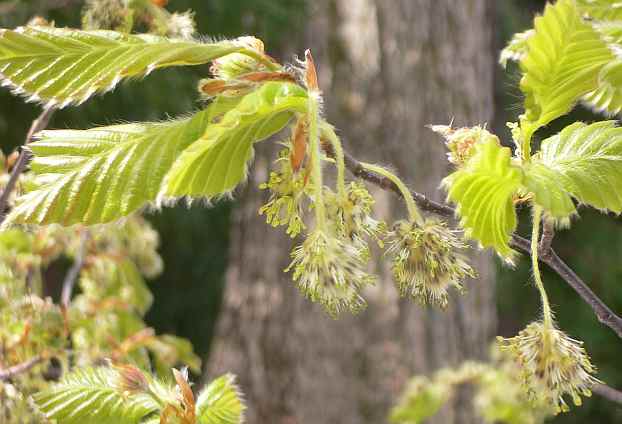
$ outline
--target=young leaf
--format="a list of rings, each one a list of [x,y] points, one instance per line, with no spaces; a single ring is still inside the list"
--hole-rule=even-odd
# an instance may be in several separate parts
[[[596,20],[608,20],[615,21],[622,20],[622,3],[618,1],[606,0],[576,0],[577,6],[580,12]]]
[[[495,139],[490,138],[475,145],[475,153],[463,166],[444,179],[442,184],[448,189],[448,199],[457,204],[457,212],[461,218],[461,226],[466,229],[465,236],[477,240],[484,247],[492,247],[502,256],[509,259],[513,253],[508,243],[517,223],[516,214],[513,202],[513,196],[522,184],[523,177],[521,169],[511,164],[511,152],[509,148],[501,147]]]
[[[119,219],[156,200],[164,176],[183,149],[202,136],[211,121],[238,102],[228,99],[220,99],[192,117],[175,121],[158,123],[139,123],[101,127],[83,131],[73,130],[45,131],[38,134],[39,140],[28,145],[35,156],[31,166],[41,184],[39,188],[22,196],[8,218],[7,222],[39,224],[59,223],[64,225],[105,223]]]
[[[582,203],[588,204],[599,209],[622,213],[622,128],[616,127],[615,121],[604,121],[588,125],[581,123],[576,123],[567,127],[558,134],[543,141],[541,151],[535,158],[535,164],[540,164],[548,170],[546,174],[540,173],[538,177],[550,180],[545,183],[549,186],[557,186]],[[543,199],[537,199],[547,210],[552,206]],[[527,169],[527,174],[535,171]]]
[[[534,195],[534,202],[544,208],[551,217],[563,220],[576,213],[576,208],[571,198],[560,184],[556,172],[538,161],[534,161],[524,167],[525,173],[525,177],[524,184],[528,191]]]
[[[151,396],[140,393],[125,394],[119,387],[119,375],[115,370],[110,368],[101,367],[97,368],[81,369],[68,375],[64,379],[47,390],[33,396],[36,407],[50,420],[55,420],[60,423],[67,424],[135,424],[160,408]]]
[[[235,383],[235,375],[227,374],[213,381],[199,393],[196,404],[196,413],[198,424],[239,424],[244,422],[244,411],[246,408],[242,400],[242,395]]]
[[[598,76],[597,88],[584,96],[584,101],[598,112],[602,112],[608,115],[616,115],[622,111],[622,60],[616,59],[602,68]]]
[[[603,66],[615,58],[613,54],[595,29],[582,19],[573,0],[560,0],[553,5],[547,5],[543,16],[535,18],[535,34],[527,41],[528,51],[519,64],[524,75],[519,86],[525,95],[525,118],[529,121],[531,127],[527,131],[532,133],[538,128],[567,113],[581,97],[597,87],[598,73]]]
[[[145,76],[155,69],[174,66],[198,65],[234,52],[249,51],[248,47],[232,42],[205,43],[187,40],[168,39],[151,35],[128,35],[110,31],[85,31],[47,27],[28,26],[10,30],[0,30],[0,78],[2,84],[13,88],[15,92],[28,97],[28,101],[35,101],[64,107],[70,104],[81,104],[94,94],[111,90],[124,78]]]
[[[514,34],[512,38],[506,46],[501,52],[499,59],[499,63],[506,69],[508,61],[520,61],[525,54],[527,54],[528,48],[527,42],[535,33],[534,29]]]
[[[193,197],[211,197],[229,192],[235,188],[246,176],[247,164],[252,158],[254,143],[270,136],[281,130],[291,120],[295,113],[304,113],[306,106],[306,91],[297,85],[283,82],[267,82],[259,89],[245,96],[235,108],[228,112],[218,124],[209,126],[203,137],[185,150],[176,162],[168,175],[164,195],[172,197],[188,196]]]

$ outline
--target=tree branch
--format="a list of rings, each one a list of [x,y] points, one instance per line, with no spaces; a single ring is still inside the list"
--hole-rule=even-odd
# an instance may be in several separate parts
[[[600,322],[612,329],[622,339],[622,319],[611,310],[565,262],[561,260],[551,246],[554,234],[552,224],[545,224],[545,228],[540,245],[541,253],[540,260],[556,272],[566,283],[570,285],[591,308]],[[345,164],[349,171],[355,176],[376,185],[385,190],[391,191],[401,197],[399,189],[388,179],[373,173],[364,169],[360,162],[351,155],[344,151]],[[422,194],[413,191],[412,195],[421,209],[446,217],[455,217],[455,209],[448,205],[432,201]],[[530,253],[530,241],[514,233],[510,243],[511,246],[526,253]],[[334,153],[329,143],[323,143],[322,147],[328,156],[334,157]]]
[[[550,259],[550,255],[552,251],[552,242],[554,238],[555,234],[555,230],[553,221],[545,218],[543,220],[543,227],[542,234],[538,248],[540,257],[543,262],[547,259]]]
[[[47,106],[42,112],[37,119],[34,120],[29,130],[24,144],[21,149],[19,156],[11,172],[9,179],[0,197],[0,225],[6,217],[6,213],[9,198],[14,189],[20,176],[27,166],[31,159],[31,153],[25,146],[31,142],[36,133],[46,128],[55,110],[55,106]]]
[[[5,381],[15,376],[28,371],[38,364],[42,362],[45,358],[40,355],[34,357],[29,360],[11,367],[4,369],[0,369],[0,381]]]
[[[81,232],[79,249],[76,254],[74,262],[68,271],[63,282],[60,306],[65,310],[68,308],[75,283],[84,264],[86,255],[89,236],[89,233],[87,229],[83,229]]]
[[[604,384],[596,384],[592,389],[593,392],[606,399],[618,403],[622,403],[622,392]]]

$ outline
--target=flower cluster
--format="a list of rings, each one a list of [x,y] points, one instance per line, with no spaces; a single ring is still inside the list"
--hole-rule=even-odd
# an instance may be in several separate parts
[[[569,408],[564,399],[564,395],[569,395],[577,406],[581,405],[581,395],[591,397],[591,386],[601,382],[593,376],[596,371],[580,341],[572,339],[559,329],[541,322],[533,322],[516,336],[508,339],[498,338],[501,349],[510,352],[515,358],[522,368],[524,383],[532,399],[544,399],[556,408],[556,412],[567,412]]]
[[[369,250],[366,238],[370,237],[376,240],[381,247],[383,244],[382,239],[386,231],[386,223],[375,219],[371,216],[374,199],[363,184],[359,182],[350,182],[346,187],[345,196],[340,196],[328,188],[325,188],[324,195],[328,210],[328,214],[332,219],[336,232],[352,242],[359,249],[364,257],[369,257]]]
[[[268,202],[259,209],[259,213],[266,216],[267,223],[275,227],[285,225],[287,225],[286,233],[293,238],[306,228],[302,218],[303,212],[303,201],[305,197],[305,187],[307,187],[306,175],[302,172],[294,172],[291,165],[290,156],[290,148],[288,147],[280,152],[276,163],[278,170],[270,172],[269,181],[260,185],[260,189],[270,190],[270,197]]]
[[[474,277],[475,273],[468,263],[465,257],[457,252],[466,247],[442,221],[429,218],[420,223],[413,221],[398,221],[389,235],[387,253],[392,256],[392,271],[400,292],[402,296],[409,295],[422,304],[430,304],[445,308],[448,302],[448,289],[452,287],[462,290],[461,281],[467,277]]]
[[[334,317],[344,310],[359,311],[365,307],[366,303],[359,293],[363,287],[374,284],[376,278],[364,271],[365,261],[360,252],[353,244],[334,234],[328,234],[321,230],[314,230],[300,246],[296,247],[292,253],[292,261],[286,271],[293,270],[293,279],[303,294],[312,301],[321,303],[329,314]]]

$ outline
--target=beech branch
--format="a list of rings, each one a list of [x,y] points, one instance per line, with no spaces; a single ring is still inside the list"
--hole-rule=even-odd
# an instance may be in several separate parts
[[[25,373],[44,360],[44,356],[38,355],[24,362],[5,369],[0,369],[0,381],[5,381],[10,379],[20,374]]]
[[[556,253],[551,246],[554,235],[552,224],[545,222],[544,230],[540,244],[540,260],[556,272],[566,283],[570,285],[591,308],[600,322],[613,330],[622,339],[622,319],[611,310],[589,287]],[[391,191],[400,197],[403,197],[396,185],[387,178],[378,175],[365,169],[358,160],[344,150],[344,160],[347,169],[355,176],[376,185],[385,190]],[[447,204],[436,202],[429,199],[423,194],[412,191],[412,195],[421,209],[441,216],[450,218],[455,216],[455,209]],[[514,233],[510,243],[512,247],[526,253],[530,253],[530,241]],[[334,157],[334,153],[330,145],[323,143],[323,148],[328,156]]]
[[[542,236],[539,245],[540,255],[539,260],[546,264],[558,274],[566,283],[570,285],[591,308],[600,322],[613,330],[622,339],[622,318],[616,315],[556,253],[551,246],[555,234],[553,224],[545,219]],[[344,151],[344,160],[346,168],[355,176],[373,184],[385,190],[391,191],[399,197],[403,197],[398,187],[389,179],[366,170],[360,162],[347,152]],[[420,208],[424,210],[444,217],[451,218],[455,216],[455,209],[447,204],[436,202],[429,199],[423,194],[411,190],[412,195]],[[622,392],[603,384],[594,385],[594,392],[611,401],[622,404]],[[516,234],[513,234],[510,245],[514,248],[529,254],[531,249],[531,241]],[[323,143],[322,146],[327,155],[334,158],[334,152],[328,143]]]
[[[25,146],[31,142],[36,133],[46,128],[55,110],[55,106],[47,106],[33,122],[29,130],[17,160],[12,169],[8,182],[0,196],[0,225],[6,217],[6,213],[9,198],[15,187],[20,176],[24,171],[31,159],[32,154],[30,152]]]
[[[596,384],[592,389],[593,392],[606,399],[618,403],[622,403],[622,392],[604,384]]]

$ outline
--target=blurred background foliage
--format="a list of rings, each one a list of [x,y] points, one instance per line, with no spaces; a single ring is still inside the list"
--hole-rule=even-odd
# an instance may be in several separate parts
[[[163,274],[151,283],[155,300],[146,321],[159,332],[171,333],[191,339],[199,356],[207,357],[222,296],[229,240],[230,213],[234,203],[225,200],[208,209],[199,204],[189,208],[181,205],[148,215],[161,234],[161,252],[165,265]],[[50,126],[54,128],[84,128],[123,121],[161,120],[187,113],[200,107],[195,89],[198,79],[208,73],[207,66],[164,70],[151,75],[142,83],[128,82],[111,94],[95,98],[82,107],[66,109],[56,114]],[[198,32],[216,38],[253,34],[264,40],[269,52],[276,55],[291,38],[300,36],[308,0],[172,0],[168,8],[172,11],[195,10]],[[558,233],[554,245],[558,252],[614,311],[622,311],[622,292],[619,281],[622,277],[622,222],[618,219],[582,209],[581,218],[575,221],[572,230]],[[599,324],[591,311],[564,282],[544,267],[546,285],[554,304],[560,326],[571,335],[584,341],[600,371],[599,377],[614,387],[622,388],[622,369],[619,365],[620,341],[611,330]],[[528,261],[524,257],[514,270],[499,266],[497,297],[500,336],[513,336],[540,312],[537,291],[531,286]],[[56,22],[57,26],[80,26],[80,0],[1,0],[0,5],[0,27],[13,27],[24,24],[35,14]],[[5,90],[0,90],[0,146],[6,154],[22,143],[31,122],[39,113],[39,107],[25,103]],[[499,50],[513,33],[530,27],[533,14],[543,9],[543,0],[506,0],[495,3],[497,21],[495,50]],[[504,140],[510,140],[505,122],[515,120],[520,110],[522,99],[517,87],[519,75],[517,67],[510,67],[507,73],[498,67],[496,121],[490,125]],[[582,407],[554,418],[553,423],[622,423],[622,408],[595,396]],[[537,135],[540,140],[576,120],[590,121],[596,119],[590,112],[579,107],[572,115],[555,122]],[[523,232],[527,231],[530,216],[522,214]]]

